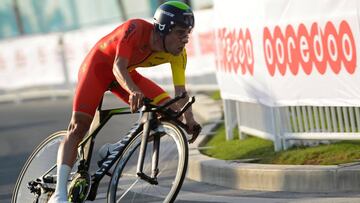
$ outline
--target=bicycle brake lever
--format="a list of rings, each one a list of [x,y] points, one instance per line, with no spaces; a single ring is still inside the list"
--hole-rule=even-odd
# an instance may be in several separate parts
[[[175,117],[178,118],[195,102],[195,98],[193,95],[190,99],[189,97],[189,100],[177,114]]]
[[[191,139],[188,140],[188,141],[190,144],[194,142],[196,140],[202,129],[203,128],[199,125],[195,125],[193,128],[193,133]]]
[[[185,98],[187,95],[187,94],[188,93],[184,92],[180,95],[175,97],[175,98],[170,100],[164,104],[158,107],[161,108],[165,108],[171,105],[181,99]]]

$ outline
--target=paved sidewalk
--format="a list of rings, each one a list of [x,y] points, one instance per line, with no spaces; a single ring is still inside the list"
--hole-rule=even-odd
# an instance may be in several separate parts
[[[216,102],[205,95],[196,95],[197,102],[194,105],[193,109],[196,116],[204,127],[202,133],[194,144],[190,144],[190,158],[187,176],[189,179],[237,189],[268,191],[306,192],[349,192],[360,191],[360,163],[339,165],[323,166],[312,166],[308,165],[304,166],[242,163],[238,161],[229,161],[219,160],[202,155],[198,150],[207,140],[211,135],[218,122],[221,122],[222,116],[221,102]]]

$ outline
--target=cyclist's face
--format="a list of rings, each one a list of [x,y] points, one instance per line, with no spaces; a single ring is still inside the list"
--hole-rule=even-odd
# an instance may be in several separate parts
[[[175,55],[179,55],[183,50],[185,46],[188,42],[189,40],[189,36],[192,30],[192,29],[177,26],[173,28],[173,30],[167,35],[166,36],[165,41],[167,50],[172,54]]]

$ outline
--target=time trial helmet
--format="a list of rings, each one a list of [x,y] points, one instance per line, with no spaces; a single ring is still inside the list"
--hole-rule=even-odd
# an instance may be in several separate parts
[[[182,2],[176,1],[168,1],[159,6],[155,13],[154,18],[154,22],[155,28],[160,34],[164,35],[168,34],[175,26],[179,26],[184,27],[191,29],[193,28],[195,23],[194,20],[194,15],[192,9],[186,4]]]

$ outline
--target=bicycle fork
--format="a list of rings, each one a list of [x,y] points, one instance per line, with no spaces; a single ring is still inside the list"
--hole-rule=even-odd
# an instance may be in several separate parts
[[[150,132],[153,126],[151,126],[152,122],[154,119],[154,113],[152,112],[144,112],[143,118],[144,117],[145,118],[145,122],[143,128],[143,134],[141,142],[140,149],[137,166],[137,176],[151,184],[156,185],[158,184],[157,178],[158,172],[159,174],[158,164],[160,145],[160,133],[155,132],[152,136],[153,136],[153,149],[151,167],[151,176],[146,175],[143,171],[143,169],[147,145]]]

